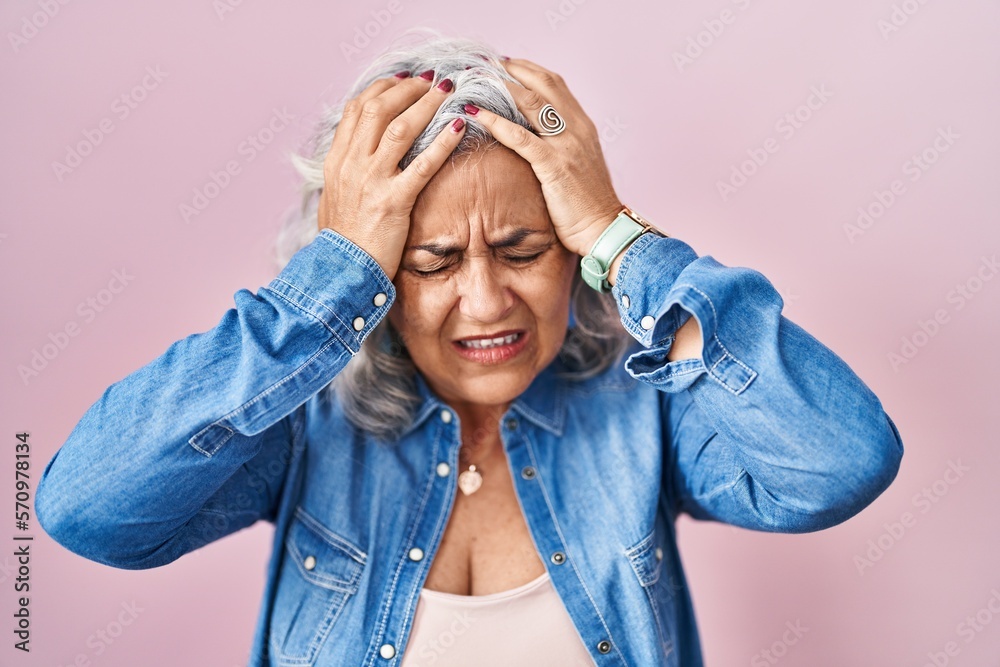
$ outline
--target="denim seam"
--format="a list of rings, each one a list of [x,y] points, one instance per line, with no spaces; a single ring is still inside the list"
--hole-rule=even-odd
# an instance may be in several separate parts
[[[315,303],[320,308],[328,312],[342,325],[347,329],[348,326],[339,316],[336,312],[331,309],[325,304],[314,298],[304,291],[295,285],[279,277],[275,277],[273,281],[287,285],[289,289],[293,290],[312,303]],[[323,323],[329,329],[333,332],[333,328],[329,326],[328,321],[321,317],[317,314],[303,307],[279,292],[275,292],[287,301],[294,304],[312,317]]]
[[[220,418],[206,426],[188,440],[188,444],[193,448],[201,453],[208,458],[212,458],[216,452],[230,440],[234,436],[235,432],[226,425],[221,423],[224,418]],[[214,427],[219,427],[227,431],[227,435],[218,443],[214,447],[211,452],[208,451],[195,442],[202,434]]]
[[[272,292],[280,297],[284,301],[323,325],[334,336],[350,351],[354,354],[353,349],[348,342],[343,339],[338,331],[327,322],[298,303],[291,299],[280,291],[272,290]],[[277,280],[300,292],[302,292],[285,281],[275,278]],[[338,316],[337,321],[344,325],[343,321]]]
[[[435,481],[436,471],[431,471],[426,484],[424,493],[409,535],[403,544],[407,553],[412,546],[414,538],[418,532],[420,523],[429,499],[433,494],[433,489]],[[413,608],[415,596],[419,596],[419,588],[414,588],[409,592],[404,609],[404,613],[408,617],[410,613],[410,609]],[[394,591],[398,580],[399,573],[406,565],[407,557],[401,556],[396,579],[394,579],[392,590]],[[445,513],[439,513],[434,529],[435,536],[443,523]],[[437,446],[440,442],[440,438],[435,438],[435,454],[437,450]],[[422,559],[421,566],[426,568],[426,564]],[[439,424],[439,433],[444,427]],[[439,457],[435,456],[431,458],[432,462]],[[409,638],[410,628],[407,632],[407,638]],[[433,561],[433,557],[427,560]]]
[[[232,437],[233,429],[221,422],[226,422],[236,415],[242,412],[258,401],[275,391],[301,372],[332,346],[334,340],[330,338],[328,342],[295,370],[276,382],[256,396],[234,410],[208,425],[189,439],[188,444],[208,457],[212,457],[216,451]],[[212,453],[207,452],[198,445],[197,441],[201,435],[216,426],[226,429],[230,434],[222,442],[215,446]]]
[[[640,234],[630,245],[626,250],[619,265],[614,287],[618,287],[620,294],[624,288],[619,286],[629,281],[628,280],[629,270],[632,264],[644,248],[650,244],[655,237],[650,234]],[[645,333],[631,315],[628,315],[623,318],[623,324],[628,331],[636,338],[641,341]],[[621,302],[616,298],[616,304]]]
[[[717,334],[717,328],[719,324],[719,319],[718,312],[713,302],[707,293],[693,285],[685,283],[677,286],[683,286],[687,287],[701,295],[708,303],[712,310],[714,319],[713,326],[712,337],[724,352],[725,354],[715,361],[709,369],[710,374],[729,391],[735,395],[739,395],[750,383],[756,375],[754,371],[732,354],[722,343]],[[717,365],[728,358],[748,372],[748,377],[744,384],[735,390],[719,376],[713,372]],[[700,320],[698,325],[702,326]]]
[[[669,638],[665,637],[665,630],[667,626],[659,611],[656,598],[653,594],[653,589],[658,582],[662,573],[661,570],[665,567],[662,561],[657,561],[656,576],[646,584],[641,584],[648,601],[653,615],[657,635],[661,647],[669,645],[672,653],[675,646],[672,633]],[[648,558],[648,554],[655,542],[655,525],[650,531],[648,536],[640,542],[641,547],[635,557],[641,553],[643,558]],[[649,544],[641,545],[647,540]]]
[[[365,565],[367,561],[367,554],[356,545],[342,536],[336,534],[321,523],[300,505],[296,509],[295,514],[301,518],[304,522],[327,539],[332,544],[349,553],[353,559],[361,565]]]
[[[308,645],[306,656],[292,656],[281,651],[279,647],[270,642],[278,658],[279,665],[312,665],[320,648],[346,607],[349,599],[357,590],[357,585],[363,573],[364,565],[358,564],[349,582],[334,581],[342,585],[335,588],[313,582],[321,580],[329,582],[328,578],[312,575],[301,575],[308,585],[319,587],[328,592],[325,596],[331,599],[326,603],[328,607],[322,620]],[[286,545],[295,560],[295,567],[301,573],[302,554],[291,539],[286,539]],[[313,530],[308,519],[315,521],[299,504],[294,514],[307,529]],[[317,535],[335,549],[339,547],[325,539],[323,535]],[[347,554],[356,563],[356,559]]]
[[[330,229],[328,234],[324,234],[322,229],[318,236],[326,242],[346,252],[365,266],[378,282],[380,287],[388,294],[395,289],[391,282],[387,280],[388,277],[384,270],[372,256],[347,238]],[[336,233],[339,238],[333,235]],[[346,243],[340,240],[343,239]]]
[[[537,460],[535,456],[530,438],[525,435],[524,439],[529,457],[537,472],[536,479],[556,531],[563,545],[567,544],[546,490]],[[566,558],[576,574],[578,580],[596,612],[607,635],[623,663],[627,666],[628,662],[623,654],[606,621],[584,580],[575,564],[575,557]]]

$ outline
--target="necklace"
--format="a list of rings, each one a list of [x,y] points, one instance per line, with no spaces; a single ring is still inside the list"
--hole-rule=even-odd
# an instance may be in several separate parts
[[[458,484],[459,488],[466,496],[470,495],[479,489],[482,484],[482,475],[477,469],[476,464],[470,464],[468,469],[461,472],[458,479]],[[460,461],[465,457],[466,452],[464,442],[460,449]]]

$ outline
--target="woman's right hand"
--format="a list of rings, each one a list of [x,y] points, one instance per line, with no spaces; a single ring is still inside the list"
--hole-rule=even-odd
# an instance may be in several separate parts
[[[409,230],[411,210],[419,193],[443,164],[461,140],[465,130],[464,119],[455,119],[435,138],[434,142],[410,163],[405,170],[400,170],[398,164],[451,91],[451,80],[446,80],[431,88],[432,71],[424,76],[378,79],[355,98],[347,102],[324,163],[324,186],[320,196],[318,215],[319,229],[330,228],[353,242],[372,256],[392,281],[398,269]]]

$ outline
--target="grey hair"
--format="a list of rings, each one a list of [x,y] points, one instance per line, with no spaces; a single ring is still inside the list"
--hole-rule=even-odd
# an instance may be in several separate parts
[[[357,96],[377,79],[390,77],[404,69],[414,75],[430,69],[435,73],[434,85],[448,77],[455,83],[452,92],[400,162],[399,169],[405,169],[454,118],[463,117],[467,123],[466,133],[448,160],[499,144],[475,118],[464,113],[463,104],[470,103],[489,110],[536,133],[518,108],[504,81],[521,84],[507,73],[496,50],[481,42],[464,38],[447,38],[431,28],[416,28],[405,31],[393,45],[370,64],[337,106],[325,108],[301,155],[292,153],[289,158],[302,179],[300,204],[289,212],[274,244],[274,258],[279,272],[299,249],[310,243],[318,235],[318,200],[324,184],[323,165],[347,101]],[[356,355],[324,389],[322,399],[339,399],[346,419],[358,429],[386,442],[394,442],[410,425],[420,402],[415,380],[416,368],[399,333],[386,316],[371,332]],[[577,270],[570,288],[571,320],[558,356],[568,370],[558,374],[572,381],[581,381],[601,373],[618,362],[634,340],[622,326],[615,302],[587,286]]]

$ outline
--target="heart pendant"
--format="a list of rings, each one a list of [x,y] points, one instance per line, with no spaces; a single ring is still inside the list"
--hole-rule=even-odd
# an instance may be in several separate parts
[[[460,473],[458,481],[459,489],[466,495],[470,495],[480,488],[482,481],[482,476],[476,469],[476,465],[470,465],[470,469]]]

